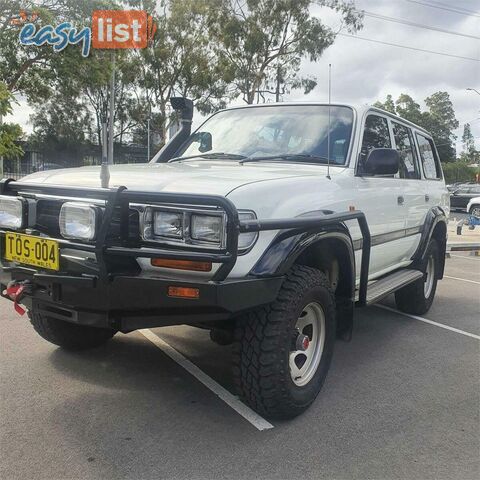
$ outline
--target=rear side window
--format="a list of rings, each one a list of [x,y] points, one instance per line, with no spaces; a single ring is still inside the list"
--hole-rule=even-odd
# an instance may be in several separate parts
[[[400,178],[417,179],[420,177],[417,165],[417,157],[412,133],[410,128],[398,123],[392,121],[393,132],[397,151],[399,152],[400,159],[399,172]]]
[[[416,133],[420,154],[421,160],[425,177],[428,179],[441,179],[442,177],[440,166],[434,150],[433,144],[432,140],[429,139],[420,134]]]
[[[387,119],[376,115],[368,115],[365,124],[361,152],[361,162],[364,163],[370,151],[375,148],[390,148],[392,147]]]

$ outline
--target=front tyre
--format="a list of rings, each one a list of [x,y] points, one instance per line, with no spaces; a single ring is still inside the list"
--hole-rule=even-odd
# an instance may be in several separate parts
[[[320,271],[306,266],[294,266],[287,275],[277,298],[272,304],[248,313],[238,321],[235,334],[234,375],[235,383],[242,400],[263,416],[273,418],[293,418],[306,410],[317,396],[325,380],[331,362],[336,336],[335,299],[328,278]]]
[[[94,327],[75,324],[57,319],[33,312],[29,312],[30,321],[37,333],[46,340],[67,350],[84,350],[100,346],[105,343],[115,335],[116,331],[112,329]]]
[[[469,214],[475,217],[476,217],[480,218],[480,205],[475,204],[470,207]]]
[[[438,279],[439,255],[439,249],[436,240],[432,239],[429,243],[426,253],[425,258],[420,267],[421,271],[424,273],[423,277],[395,292],[395,298],[397,307],[400,311],[411,314],[422,315],[426,313],[430,308],[433,302],[436,290]]]

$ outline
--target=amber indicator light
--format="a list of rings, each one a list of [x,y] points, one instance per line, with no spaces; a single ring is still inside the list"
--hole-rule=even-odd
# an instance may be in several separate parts
[[[151,265],[157,267],[170,268],[174,269],[195,271],[206,272],[210,272],[212,269],[212,262],[203,262],[183,260],[177,260],[158,258],[152,258],[151,261]]]
[[[199,299],[200,295],[199,289],[186,287],[168,286],[168,296],[171,297],[180,298]]]

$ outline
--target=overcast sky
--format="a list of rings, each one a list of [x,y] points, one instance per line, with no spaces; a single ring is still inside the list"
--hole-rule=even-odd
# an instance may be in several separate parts
[[[332,101],[362,103],[372,103],[379,99],[383,100],[388,93],[397,98],[400,93],[407,93],[424,107],[423,100],[434,92],[441,90],[449,92],[458,119],[461,125],[457,133],[460,142],[464,123],[470,122],[477,145],[480,149],[480,95],[465,89],[469,87],[480,91],[480,62],[421,52],[375,43],[357,38],[338,36],[333,46],[328,48],[317,63],[303,62],[302,73],[316,75],[319,85],[307,96],[295,91],[286,100],[300,100],[327,101],[328,64],[332,63]],[[357,8],[365,11],[468,35],[480,36],[480,0],[416,0],[355,0]],[[356,36],[365,38],[480,60],[480,40],[391,22],[365,16],[364,27]],[[28,121],[31,110],[22,100],[20,106],[15,107],[14,118],[27,132],[32,131]],[[338,28],[338,17],[328,9],[314,8],[312,13],[334,28]],[[477,13],[465,15],[452,12],[448,8],[468,10]],[[420,3],[440,6],[435,8]]]

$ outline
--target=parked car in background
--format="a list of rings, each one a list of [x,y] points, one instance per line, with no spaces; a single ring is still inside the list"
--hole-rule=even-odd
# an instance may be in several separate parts
[[[480,196],[471,199],[468,204],[466,209],[468,213],[476,217],[480,217]]]
[[[452,209],[455,209],[468,211],[467,206],[472,198],[480,196],[480,185],[476,184],[464,184],[456,186],[458,187],[450,193],[450,204]]]

